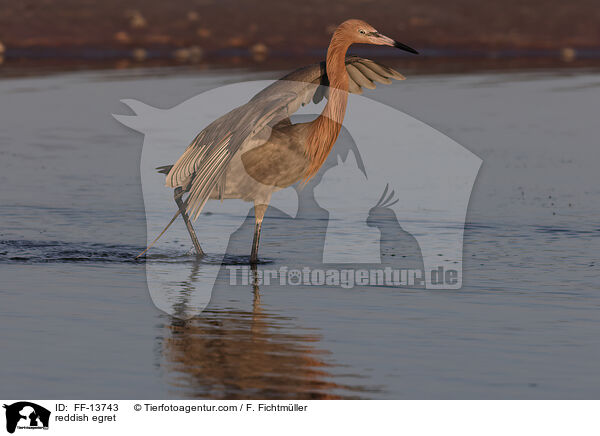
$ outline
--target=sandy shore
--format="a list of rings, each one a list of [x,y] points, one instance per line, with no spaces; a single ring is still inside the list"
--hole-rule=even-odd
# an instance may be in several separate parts
[[[428,56],[455,56],[487,58],[520,57],[556,57],[565,60],[600,57],[600,29],[596,3],[591,0],[558,1],[512,0],[497,2],[422,0],[418,2],[399,2],[395,0],[347,0],[339,2],[323,2],[315,0],[294,1],[172,0],[168,2],[153,0],[106,0],[102,2],[74,0],[16,1],[0,0],[0,48],[6,60],[59,58],[68,59],[129,59],[140,62],[156,59],[171,59],[182,62],[231,61],[242,64],[267,59],[285,59],[301,57],[321,57],[335,26],[346,18],[362,17],[383,32],[420,49]]]

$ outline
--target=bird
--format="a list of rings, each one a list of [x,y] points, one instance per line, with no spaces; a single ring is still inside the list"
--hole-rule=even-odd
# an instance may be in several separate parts
[[[173,189],[174,197],[178,210],[167,226],[140,256],[144,254],[164,233],[181,213],[197,255],[203,257],[204,253],[193,228],[192,220],[196,221],[208,199],[240,199],[254,203],[255,224],[249,264],[258,264],[258,250],[263,219],[273,193],[299,182],[303,185],[316,174],[326,160],[340,133],[348,101],[348,93],[362,94],[362,88],[375,89],[375,82],[390,84],[392,79],[403,80],[404,76],[389,67],[365,58],[346,55],[351,44],[365,44],[389,46],[414,54],[419,54],[415,49],[382,34],[363,20],[349,19],[340,24],[332,34],[325,61],[297,69],[262,90],[247,102],[215,120],[198,134],[174,164],[161,166],[156,169],[165,176],[166,186]],[[300,108],[311,101],[318,103],[324,98],[328,99],[321,114],[310,122],[292,123],[289,117]]]

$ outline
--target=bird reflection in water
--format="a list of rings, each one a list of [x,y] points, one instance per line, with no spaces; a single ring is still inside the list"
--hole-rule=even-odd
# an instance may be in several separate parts
[[[168,370],[169,383],[177,389],[178,394],[184,393],[192,397],[220,399],[327,399],[360,398],[363,388],[344,385],[333,381],[337,367],[338,371],[342,366],[331,362],[330,353],[318,348],[320,334],[303,331],[297,325],[295,319],[272,314],[262,308],[256,269],[254,267],[254,282],[248,287],[228,287],[229,296],[250,291],[253,298],[247,302],[248,310],[209,306],[202,314],[195,318],[184,320],[173,317],[166,327],[165,337],[161,342],[163,367]],[[185,298],[193,291],[194,281],[203,265],[197,261],[192,267],[189,281],[182,284],[181,300],[176,303],[175,310],[186,313]]]

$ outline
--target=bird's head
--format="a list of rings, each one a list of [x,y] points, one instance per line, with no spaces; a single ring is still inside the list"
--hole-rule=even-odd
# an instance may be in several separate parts
[[[364,21],[356,19],[345,20],[336,30],[336,33],[343,37],[352,44],[357,43],[392,46],[397,48],[414,54],[419,54],[416,50],[408,46],[378,32],[375,28]]]

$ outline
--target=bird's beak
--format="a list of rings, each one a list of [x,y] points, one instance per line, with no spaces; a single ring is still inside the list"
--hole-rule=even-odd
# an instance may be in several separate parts
[[[411,52],[409,53],[416,54],[420,54],[416,50],[403,43],[393,40],[393,39],[383,35],[379,34],[377,35],[382,45],[387,45],[395,47],[404,51]]]
[[[420,53],[416,50],[407,45],[404,44],[397,41],[394,41],[394,47],[395,47],[404,51],[410,52],[410,53],[414,54],[418,54]]]

